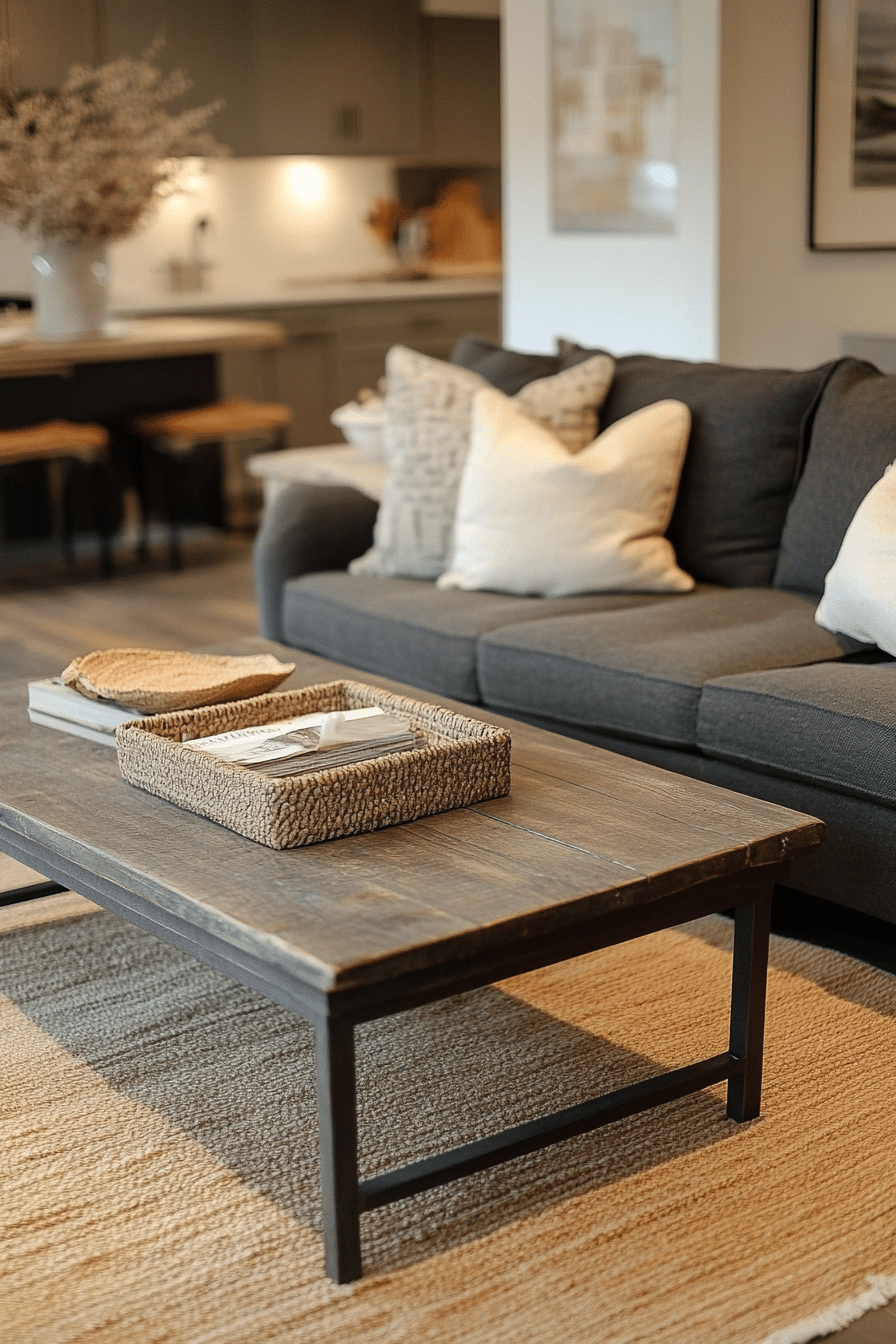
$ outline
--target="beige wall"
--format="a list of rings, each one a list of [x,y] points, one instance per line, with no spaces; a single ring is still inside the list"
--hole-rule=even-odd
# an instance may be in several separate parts
[[[720,247],[720,355],[723,360],[750,365],[809,366],[839,354],[839,337],[845,333],[896,333],[896,252],[821,254],[807,247],[808,146],[811,0],[722,0]],[[892,219],[896,237],[896,192]]]

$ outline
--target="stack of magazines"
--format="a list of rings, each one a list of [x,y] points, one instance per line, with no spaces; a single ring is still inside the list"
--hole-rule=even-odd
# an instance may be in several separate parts
[[[115,730],[118,724],[146,717],[140,712],[107,700],[93,700],[64,684],[60,677],[28,682],[28,714],[33,722],[116,748]]]
[[[184,746],[271,777],[295,776],[376,758],[388,754],[411,750],[427,745],[424,735],[411,729],[407,721],[385,713],[377,706],[353,710],[311,714],[269,724],[253,726],[186,742]]]

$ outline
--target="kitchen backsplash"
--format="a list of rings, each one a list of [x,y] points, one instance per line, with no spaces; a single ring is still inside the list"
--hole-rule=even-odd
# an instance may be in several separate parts
[[[393,254],[370,230],[364,220],[377,198],[393,198],[396,193],[395,165],[391,159],[311,158],[274,157],[224,160],[185,165],[183,190],[163,201],[148,225],[136,236],[111,247],[113,299],[121,303],[193,289],[201,282],[207,294],[250,295],[296,280],[337,279],[382,273],[395,263]],[[0,227],[0,295],[29,293],[31,288],[28,244],[13,231]]]

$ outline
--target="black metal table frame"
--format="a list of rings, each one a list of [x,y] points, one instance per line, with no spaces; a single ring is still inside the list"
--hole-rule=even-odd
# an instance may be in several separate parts
[[[402,974],[373,984],[332,991],[314,987],[116,883],[56,854],[39,841],[0,825],[0,849],[64,886],[79,893],[309,1021],[314,1026],[323,1230],[327,1276],[341,1284],[361,1277],[360,1214],[728,1080],[727,1115],[737,1123],[755,1119],[760,1113],[770,915],[774,885],[787,881],[789,862],[745,870],[573,922],[548,933],[510,938],[502,945],[461,960]],[[734,941],[728,1051],[365,1180],[358,1177],[354,1026],[731,908],[734,912]]]

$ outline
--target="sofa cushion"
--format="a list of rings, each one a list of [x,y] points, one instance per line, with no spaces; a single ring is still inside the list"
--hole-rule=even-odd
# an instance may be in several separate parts
[[[780,539],[797,474],[804,424],[833,364],[801,372],[740,368],[631,354],[617,359],[614,379],[600,416],[603,428],[648,404],[668,398],[682,400],[692,412],[692,430],[676,506],[668,532],[680,565],[699,581],[730,586],[770,585],[775,573]],[[579,348],[567,352],[566,361],[571,364],[596,352]]]
[[[493,709],[548,717],[560,723],[598,729],[636,740],[695,748],[697,736],[697,713],[703,684],[722,675],[841,658],[845,642],[814,623],[814,601],[771,589],[704,589],[686,595],[665,597],[650,607],[562,617],[515,625],[484,635],[479,645],[479,681],[483,703]]]
[[[896,464],[888,467],[885,473],[861,503],[848,529],[834,565],[827,575],[824,595],[816,612],[816,621],[828,629],[842,632],[896,656]]]
[[[460,486],[450,566],[438,579],[438,587],[556,597],[597,592],[677,592],[693,589],[693,580],[676,566],[674,551],[664,534],[672,510],[690,425],[689,412],[682,402],[664,402],[636,413],[606,430],[579,454],[570,454],[556,436],[520,412],[517,401],[492,388],[477,393],[474,402],[470,448]]]
[[[597,354],[589,360],[551,376],[537,379],[529,383],[514,396],[513,403],[518,410],[556,437],[570,454],[581,453],[597,437],[599,426],[598,411],[605,399],[613,376],[614,360],[607,354]],[[490,390],[493,395],[499,395],[499,390]]]
[[[341,572],[306,575],[285,584],[282,617],[285,642],[295,647],[474,704],[480,699],[476,670],[477,642],[482,633],[520,621],[533,622],[557,615],[615,609],[663,599],[634,594],[595,595],[562,599],[521,598],[486,592],[438,591],[433,584],[421,581],[351,576]]]
[[[388,469],[370,551],[352,562],[351,571],[357,574],[434,580],[446,568],[450,553],[458,489],[469,445],[473,398],[478,390],[490,390],[487,383],[473,372],[401,346],[393,346],[386,355],[388,390],[385,401],[385,439]],[[603,352],[573,367],[527,385],[515,398],[519,408],[559,437],[569,451],[582,451],[597,433],[598,413],[612,378],[613,360]]]
[[[475,392],[488,386],[477,374],[401,346],[393,346],[386,355],[388,390],[385,401],[385,439],[388,468],[371,549],[351,563],[353,574],[373,576],[398,575],[433,580],[444,570],[450,547],[457,491],[468,448],[472,403]]]
[[[826,385],[814,417],[806,464],[785,521],[774,586],[821,596],[826,575],[833,566],[848,527],[861,502],[896,457],[896,376],[882,374],[872,365],[852,358],[841,361]]]
[[[896,806],[896,661],[877,654],[875,662],[865,658],[729,676],[712,681],[704,687],[699,706],[697,738],[699,748],[709,756],[766,772],[825,786]]]
[[[520,352],[505,348],[469,333],[458,340],[450,357],[451,363],[475,372],[507,395],[513,396],[531,381],[554,375],[566,366],[559,356]],[[588,351],[583,353],[583,360],[598,352]]]

